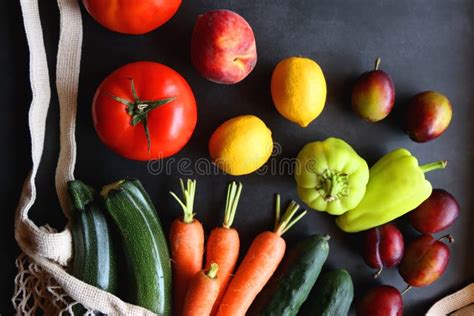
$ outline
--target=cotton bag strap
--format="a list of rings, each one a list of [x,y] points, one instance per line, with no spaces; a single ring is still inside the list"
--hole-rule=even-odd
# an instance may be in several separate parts
[[[37,192],[35,185],[35,180],[42,156],[44,145],[46,118],[51,98],[50,81],[37,0],[20,0],[27,39],[30,50],[30,78],[32,93],[32,100],[29,113],[29,122],[33,167],[25,182],[15,217],[15,236],[20,246],[23,250],[27,249],[35,254],[58,262],[65,265],[72,255],[72,245],[71,234],[68,228],[59,233],[49,233],[39,229],[28,217],[28,213],[35,201]],[[68,216],[67,197],[65,183],[73,178],[76,150],[75,146],[74,127],[80,58],[82,39],[82,24],[80,14],[78,10],[76,1],[60,0],[59,4],[61,12],[61,29],[57,68],[58,95],[60,99],[61,133],[61,146],[56,178],[58,196],[64,213]],[[64,18],[71,18],[69,27],[65,27]],[[72,26],[76,29],[71,32]],[[71,44],[73,49],[69,49]]]
[[[472,283],[460,290],[452,294],[445,297],[434,304],[425,315],[429,316],[451,315],[462,316],[474,315],[474,283]]]
[[[30,78],[32,93],[32,100],[29,113],[29,124],[31,140],[32,162],[32,169],[26,179],[15,216],[15,237],[20,247],[29,258],[52,276],[56,281],[71,298],[87,307],[112,315],[157,315],[141,307],[123,302],[118,297],[83,282],[67,273],[63,268],[72,256],[72,239],[69,224],[62,232],[52,233],[38,227],[28,216],[29,211],[35,202],[37,191],[35,185],[35,180],[43,152],[47,112],[51,99],[50,80],[38,5],[38,0],[20,0],[27,40],[30,52]],[[67,182],[74,179],[74,170],[76,158],[75,126],[82,40],[82,22],[80,10],[77,0],[58,0],[60,15],[60,35],[57,58],[56,77],[56,85],[60,107],[60,152],[55,176],[56,188],[62,210],[66,217],[70,219]]]

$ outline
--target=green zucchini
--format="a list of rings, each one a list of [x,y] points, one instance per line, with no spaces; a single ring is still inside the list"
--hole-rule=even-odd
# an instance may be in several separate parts
[[[163,232],[159,218],[148,195],[138,180],[123,180],[104,187],[101,193],[105,202],[105,206],[118,228],[126,258],[130,281],[130,291],[132,303],[139,305],[161,315],[169,315],[171,311],[171,264],[165,236]]]
[[[323,273],[318,280],[309,298],[303,308],[305,310],[300,315],[323,316],[343,316],[348,314],[351,304],[353,300],[354,292],[352,280],[350,275],[345,269],[337,269]]]
[[[76,180],[68,183],[68,188],[71,198],[73,207],[72,226],[72,233],[74,246],[73,275],[87,283],[109,292],[115,293],[117,288],[116,269],[116,259],[113,246],[106,219],[99,206],[95,198],[95,193],[93,189],[80,181]]]
[[[301,306],[307,298],[319,275],[322,267],[326,260],[329,252],[328,235],[323,236],[319,235],[313,235],[308,238],[300,242],[291,250],[287,254],[281,266],[258,296],[252,306],[250,315],[271,315],[278,316],[282,315],[289,316],[297,314]]]

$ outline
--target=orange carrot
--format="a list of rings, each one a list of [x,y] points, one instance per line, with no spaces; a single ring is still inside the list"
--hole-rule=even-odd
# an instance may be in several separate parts
[[[204,270],[197,273],[192,279],[188,287],[183,309],[183,316],[206,316],[210,315],[214,303],[218,295],[219,289],[219,283],[217,273],[219,269],[219,265],[216,263],[212,263],[206,273]]]
[[[231,227],[233,223],[239,199],[242,189],[242,184],[237,184],[233,181],[228,187],[224,219],[222,227],[217,227],[212,230],[208,239],[206,250],[207,251],[205,268],[209,269],[212,263],[216,262],[219,266],[218,278],[219,288],[219,294],[214,304],[211,315],[216,315],[221,300],[224,294],[238,259],[240,244],[239,236],[237,230]]]
[[[173,272],[173,315],[182,315],[182,310],[187,289],[190,281],[202,268],[204,245],[204,231],[202,225],[194,216],[193,208],[196,185],[195,181],[188,180],[186,189],[181,178],[180,180],[181,187],[184,198],[184,202],[180,199],[172,192],[169,193],[176,199],[183,209],[184,216],[173,221],[170,231],[170,248]]]
[[[292,220],[300,206],[292,201],[281,219],[280,217],[280,198],[277,194],[276,207],[276,215],[275,226],[273,232],[267,231],[260,234],[255,238],[227,289],[219,307],[217,314],[219,316],[244,316],[253,301],[257,295],[263,288],[277,268],[283,257],[285,252],[286,244],[284,240],[281,236],[306,214],[306,210]]]

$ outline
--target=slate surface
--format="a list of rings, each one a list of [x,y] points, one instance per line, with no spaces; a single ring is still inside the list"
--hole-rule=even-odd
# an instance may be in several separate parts
[[[269,163],[277,165],[284,158],[293,158],[305,143],[331,136],[342,137],[372,164],[387,151],[400,147],[408,147],[423,163],[443,158],[449,160],[449,169],[428,175],[435,187],[445,188],[457,197],[462,209],[460,218],[450,231],[456,238],[448,271],[439,281],[427,288],[413,290],[405,296],[406,315],[420,315],[436,300],[473,280],[474,272],[472,244],[474,217],[470,213],[474,203],[472,198],[474,149],[472,118],[474,114],[473,101],[474,46],[473,41],[474,3],[468,0],[360,1],[325,0],[321,1],[186,1],[172,20],[161,28],[143,36],[127,36],[111,32],[97,25],[84,10],[84,41],[77,127],[78,155],[76,177],[96,186],[124,177],[140,177],[155,202],[166,228],[180,211],[167,192],[178,189],[177,182],[179,176],[192,176],[198,179],[196,210],[207,231],[221,222],[226,186],[231,176],[197,174],[193,166],[179,172],[178,159],[189,158],[192,166],[201,158],[208,158],[207,142],[213,130],[224,120],[240,114],[255,114],[262,118],[271,129],[279,150]],[[183,74],[194,90],[199,106],[198,128],[188,145],[173,159],[168,159],[170,173],[153,174],[147,164],[122,159],[105,148],[97,138],[92,126],[90,106],[94,91],[104,77],[119,66],[136,60],[152,60],[166,64]],[[17,1],[0,1],[0,63],[2,71],[0,90],[3,111],[1,116],[0,195],[3,213],[0,220],[1,296],[0,314],[6,315],[14,314],[10,302],[15,271],[14,260],[18,252],[13,236],[13,213],[23,181],[30,167],[27,113],[31,95],[28,82],[28,53]],[[192,28],[197,14],[216,8],[230,9],[244,15],[256,34],[259,61],[253,73],[239,85],[223,86],[209,82],[199,76],[189,63],[189,45]],[[308,56],[316,60],[324,71],[328,85],[328,100],[323,114],[307,128],[303,129],[283,119],[273,107],[269,90],[271,72],[277,61],[292,55]],[[377,282],[370,279],[371,270],[361,260],[359,248],[359,236],[344,234],[336,227],[332,218],[324,214],[312,212],[286,236],[289,244],[311,233],[327,233],[331,235],[331,252],[327,266],[348,268],[354,278],[356,295],[360,297],[366,289],[380,282],[393,285],[402,290],[404,285],[396,270],[386,270]],[[284,173],[270,172],[264,175],[254,174],[238,178],[245,185],[235,224],[242,236],[242,248],[246,249],[254,235],[272,225],[274,192],[282,193],[284,201],[297,198],[292,177]],[[414,144],[400,130],[399,115],[411,95],[425,90],[439,90],[450,98],[454,107],[454,117],[450,128],[440,139],[426,144]],[[376,55],[382,56],[382,69],[391,74],[397,90],[396,109],[389,119],[377,124],[366,123],[351,113],[349,99],[352,82],[360,73],[371,68]],[[38,180],[39,198],[32,215],[38,224],[49,223],[61,229],[64,223],[54,191],[54,171],[58,148],[58,126],[57,99],[53,92],[44,157]],[[40,4],[46,43],[53,79],[58,31],[58,13],[55,2],[41,0]],[[402,219],[400,223],[408,240],[416,235]]]

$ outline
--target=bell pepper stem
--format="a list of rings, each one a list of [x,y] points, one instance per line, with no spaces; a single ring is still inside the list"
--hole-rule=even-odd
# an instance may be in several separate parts
[[[330,182],[329,196],[327,198],[328,202],[335,200],[338,192],[340,191],[340,183],[341,182],[337,181],[337,175],[333,176]]]
[[[420,169],[425,173],[435,170],[439,169],[443,169],[447,166],[448,162],[446,160],[442,160],[440,161],[434,162],[423,165],[420,166]]]
[[[325,195],[324,198],[326,202],[332,202],[338,199],[340,195],[344,195],[344,191],[347,186],[347,174],[341,173],[331,173],[325,180],[322,188]]]

